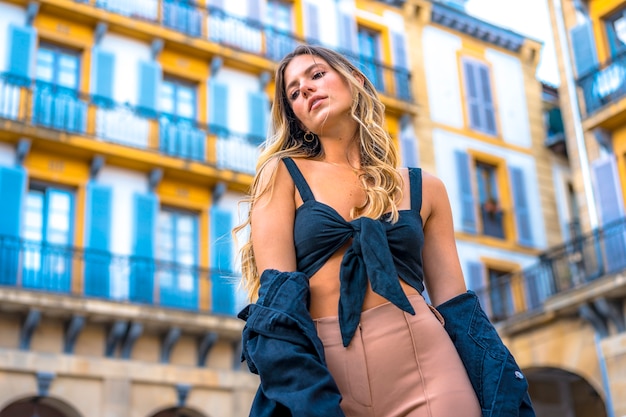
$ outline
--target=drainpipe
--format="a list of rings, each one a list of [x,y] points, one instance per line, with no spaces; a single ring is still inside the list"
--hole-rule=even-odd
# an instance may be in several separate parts
[[[564,62],[565,76],[565,84],[570,99],[569,101],[573,118],[573,122],[576,142],[578,150],[579,160],[583,182],[584,192],[588,210],[589,221],[591,230],[596,230],[598,227],[598,216],[593,194],[593,190],[588,157],[579,109],[578,97],[572,67],[572,61],[570,56],[569,41],[565,28],[561,0],[553,0],[556,20],[556,25]]]

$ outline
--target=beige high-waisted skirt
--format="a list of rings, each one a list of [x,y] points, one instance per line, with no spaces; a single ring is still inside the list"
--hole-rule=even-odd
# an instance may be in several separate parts
[[[413,315],[404,312],[390,302],[362,312],[360,324],[349,346],[343,347],[337,317],[314,319],[318,334],[323,343],[328,367],[343,397],[341,407],[347,417],[481,417],[481,410],[466,372],[455,348],[440,321],[430,309],[421,295],[412,295],[408,297],[417,314]]]

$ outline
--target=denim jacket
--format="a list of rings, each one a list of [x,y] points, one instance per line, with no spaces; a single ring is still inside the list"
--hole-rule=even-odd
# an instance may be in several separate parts
[[[511,354],[502,341],[479,304],[478,298],[473,291],[468,291],[438,306],[437,309],[445,321],[445,328],[452,340],[464,364],[482,409],[482,417],[535,417],[528,391],[528,383]]]
[[[318,336],[308,310],[310,295],[308,278],[301,272],[281,272],[274,270],[266,270],[261,274],[260,283],[259,298],[255,304],[249,304],[237,316],[246,322],[242,335],[242,361],[246,360],[250,371],[260,376],[261,383],[252,405],[250,417],[285,417],[292,416],[303,417],[314,416],[345,417],[340,407],[341,395],[326,365],[322,343]]]

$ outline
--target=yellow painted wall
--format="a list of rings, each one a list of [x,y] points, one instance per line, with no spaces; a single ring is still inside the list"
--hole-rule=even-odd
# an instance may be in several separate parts
[[[589,0],[589,14],[593,23],[595,40],[597,46],[598,58],[600,63],[605,62],[610,56],[610,50],[607,39],[605,25],[603,19],[621,7],[626,6],[626,2],[622,0]]]

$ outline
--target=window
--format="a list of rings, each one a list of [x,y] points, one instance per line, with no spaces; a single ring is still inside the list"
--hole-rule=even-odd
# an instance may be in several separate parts
[[[179,80],[170,78],[166,78],[161,84],[160,101],[160,110],[165,113],[183,118],[194,120],[196,119],[196,89],[195,85]]]
[[[26,287],[65,292],[69,291],[72,256],[72,251],[70,247],[72,243],[73,196],[71,192],[57,188],[35,185],[31,185],[26,197],[23,228],[23,236],[25,240],[23,280],[22,286]]]
[[[42,44],[37,52],[36,65],[36,88],[34,94],[34,101],[33,118],[35,123],[58,129],[73,131],[84,131],[86,119],[86,103],[80,101],[78,90],[79,86],[80,54],[74,51],[54,45]]]
[[[504,239],[503,214],[500,201],[501,201],[498,190],[497,170],[497,166],[480,162],[476,162],[475,170],[476,174],[476,181],[478,192],[478,199],[482,223],[483,234],[489,236]]]
[[[514,308],[512,296],[511,281],[504,279],[510,272],[504,270],[488,267],[487,269],[489,292],[489,299],[491,307],[491,317],[496,321],[504,319],[514,311]]]
[[[163,264],[157,266],[157,276],[161,305],[189,308],[196,308],[197,302],[198,274],[197,270],[198,260],[198,246],[197,229],[198,219],[196,214],[162,207],[158,215],[156,245],[156,259]]]
[[[463,231],[470,234],[480,234],[501,239],[516,240],[519,245],[530,247],[535,246],[532,228],[532,211],[530,193],[526,183],[526,175],[529,168],[517,166],[505,166],[506,162],[490,155],[481,155],[471,156],[466,151],[456,150],[455,155],[456,169],[459,197],[460,219],[458,223]],[[502,209],[510,206],[515,208],[508,213]],[[504,200],[507,204],[503,205]]]
[[[266,33],[267,53],[271,59],[278,60],[295,48],[297,42],[292,38],[293,26],[293,21],[292,2],[277,0],[268,0],[265,9],[265,21],[268,26]]]
[[[382,69],[379,63],[381,53],[380,50],[380,34],[377,32],[368,28],[362,27],[358,27],[358,41],[360,54],[359,57],[360,65],[362,70],[366,76],[374,85],[379,91],[384,91],[384,86]]]
[[[611,53],[613,58],[626,49],[626,9],[622,9],[610,16],[605,20],[606,24],[607,38]]]
[[[161,111],[160,124],[160,149],[168,154],[180,157],[201,160],[205,159],[205,133],[196,127],[196,111],[197,101],[195,85],[181,80],[165,78],[160,86],[159,106]]]
[[[466,96],[466,102],[470,127],[475,130],[492,135],[497,135],[496,127],[495,110],[493,101],[489,67],[478,61],[470,59],[463,59],[463,68]]]

